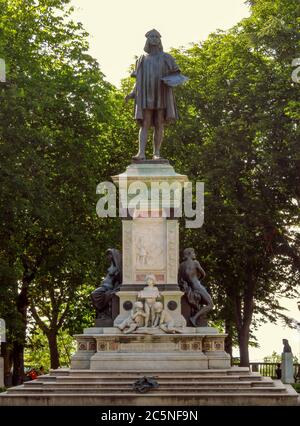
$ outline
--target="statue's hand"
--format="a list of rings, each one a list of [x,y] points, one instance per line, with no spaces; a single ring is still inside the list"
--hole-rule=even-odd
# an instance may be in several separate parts
[[[187,282],[186,281],[182,281],[182,287],[185,292],[188,292],[189,286]]]

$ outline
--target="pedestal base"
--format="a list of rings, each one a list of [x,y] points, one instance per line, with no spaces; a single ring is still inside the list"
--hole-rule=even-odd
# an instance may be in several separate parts
[[[226,335],[220,333],[215,329],[208,327],[202,329],[197,328],[184,327],[181,334],[167,334],[158,329],[141,329],[135,334],[122,334],[117,328],[87,329],[86,333],[91,333],[94,329],[98,334],[89,334],[77,335],[78,350],[72,359],[71,369],[83,369],[121,371],[140,371],[145,369],[156,371],[170,371],[220,369],[230,368],[230,357],[224,350],[224,340]]]

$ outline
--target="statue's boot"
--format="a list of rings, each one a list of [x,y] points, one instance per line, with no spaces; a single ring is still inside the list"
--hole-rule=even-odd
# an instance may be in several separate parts
[[[143,130],[141,128],[139,136],[139,150],[136,156],[133,157],[134,160],[145,160],[146,158],[145,152],[147,141],[147,135],[143,134]]]
[[[137,155],[132,157],[134,161],[135,160],[139,160],[141,161],[146,159],[145,154],[143,155],[144,154],[140,154],[138,153]]]

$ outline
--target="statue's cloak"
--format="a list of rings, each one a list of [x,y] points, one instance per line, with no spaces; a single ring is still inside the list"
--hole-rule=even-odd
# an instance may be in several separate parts
[[[164,52],[160,52],[153,55],[149,54],[142,54],[138,60],[137,59],[135,71],[131,75],[136,78],[135,93],[135,103],[134,116],[140,125],[144,117],[143,116],[143,109],[152,109],[154,110],[161,109],[165,111],[164,117],[166,122],[176,120],[178,117],[176,105],[172,87],[167,86],[161,79],[171,74],[180,73],[180,71],[174,59],[171,55]]]

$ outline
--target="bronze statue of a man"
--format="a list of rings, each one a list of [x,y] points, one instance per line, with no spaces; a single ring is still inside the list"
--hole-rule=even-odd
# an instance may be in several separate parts
[[[133,158],[136,160],[146,160],[145,152],[148,136],[149,127],[154,127],[153,140],[153,159],[156,160],[160,159],[160,149],[163,138],[164,126],[166,122],[176,120],[178,116],[174,97],[172,87],[183,83],[187,78],[181,75],[178,67],[173,57],[163,51],[160,33],[154,29],[146,33],[147,40],[144,49],[145,53],[137,60],[135,70],[131,75],[136,78],[136,83],[133,90],[125,99],[126,103],[130,98],[135,100],[134,116],[140,126],[139,137],[139,149],[138,154]]]

